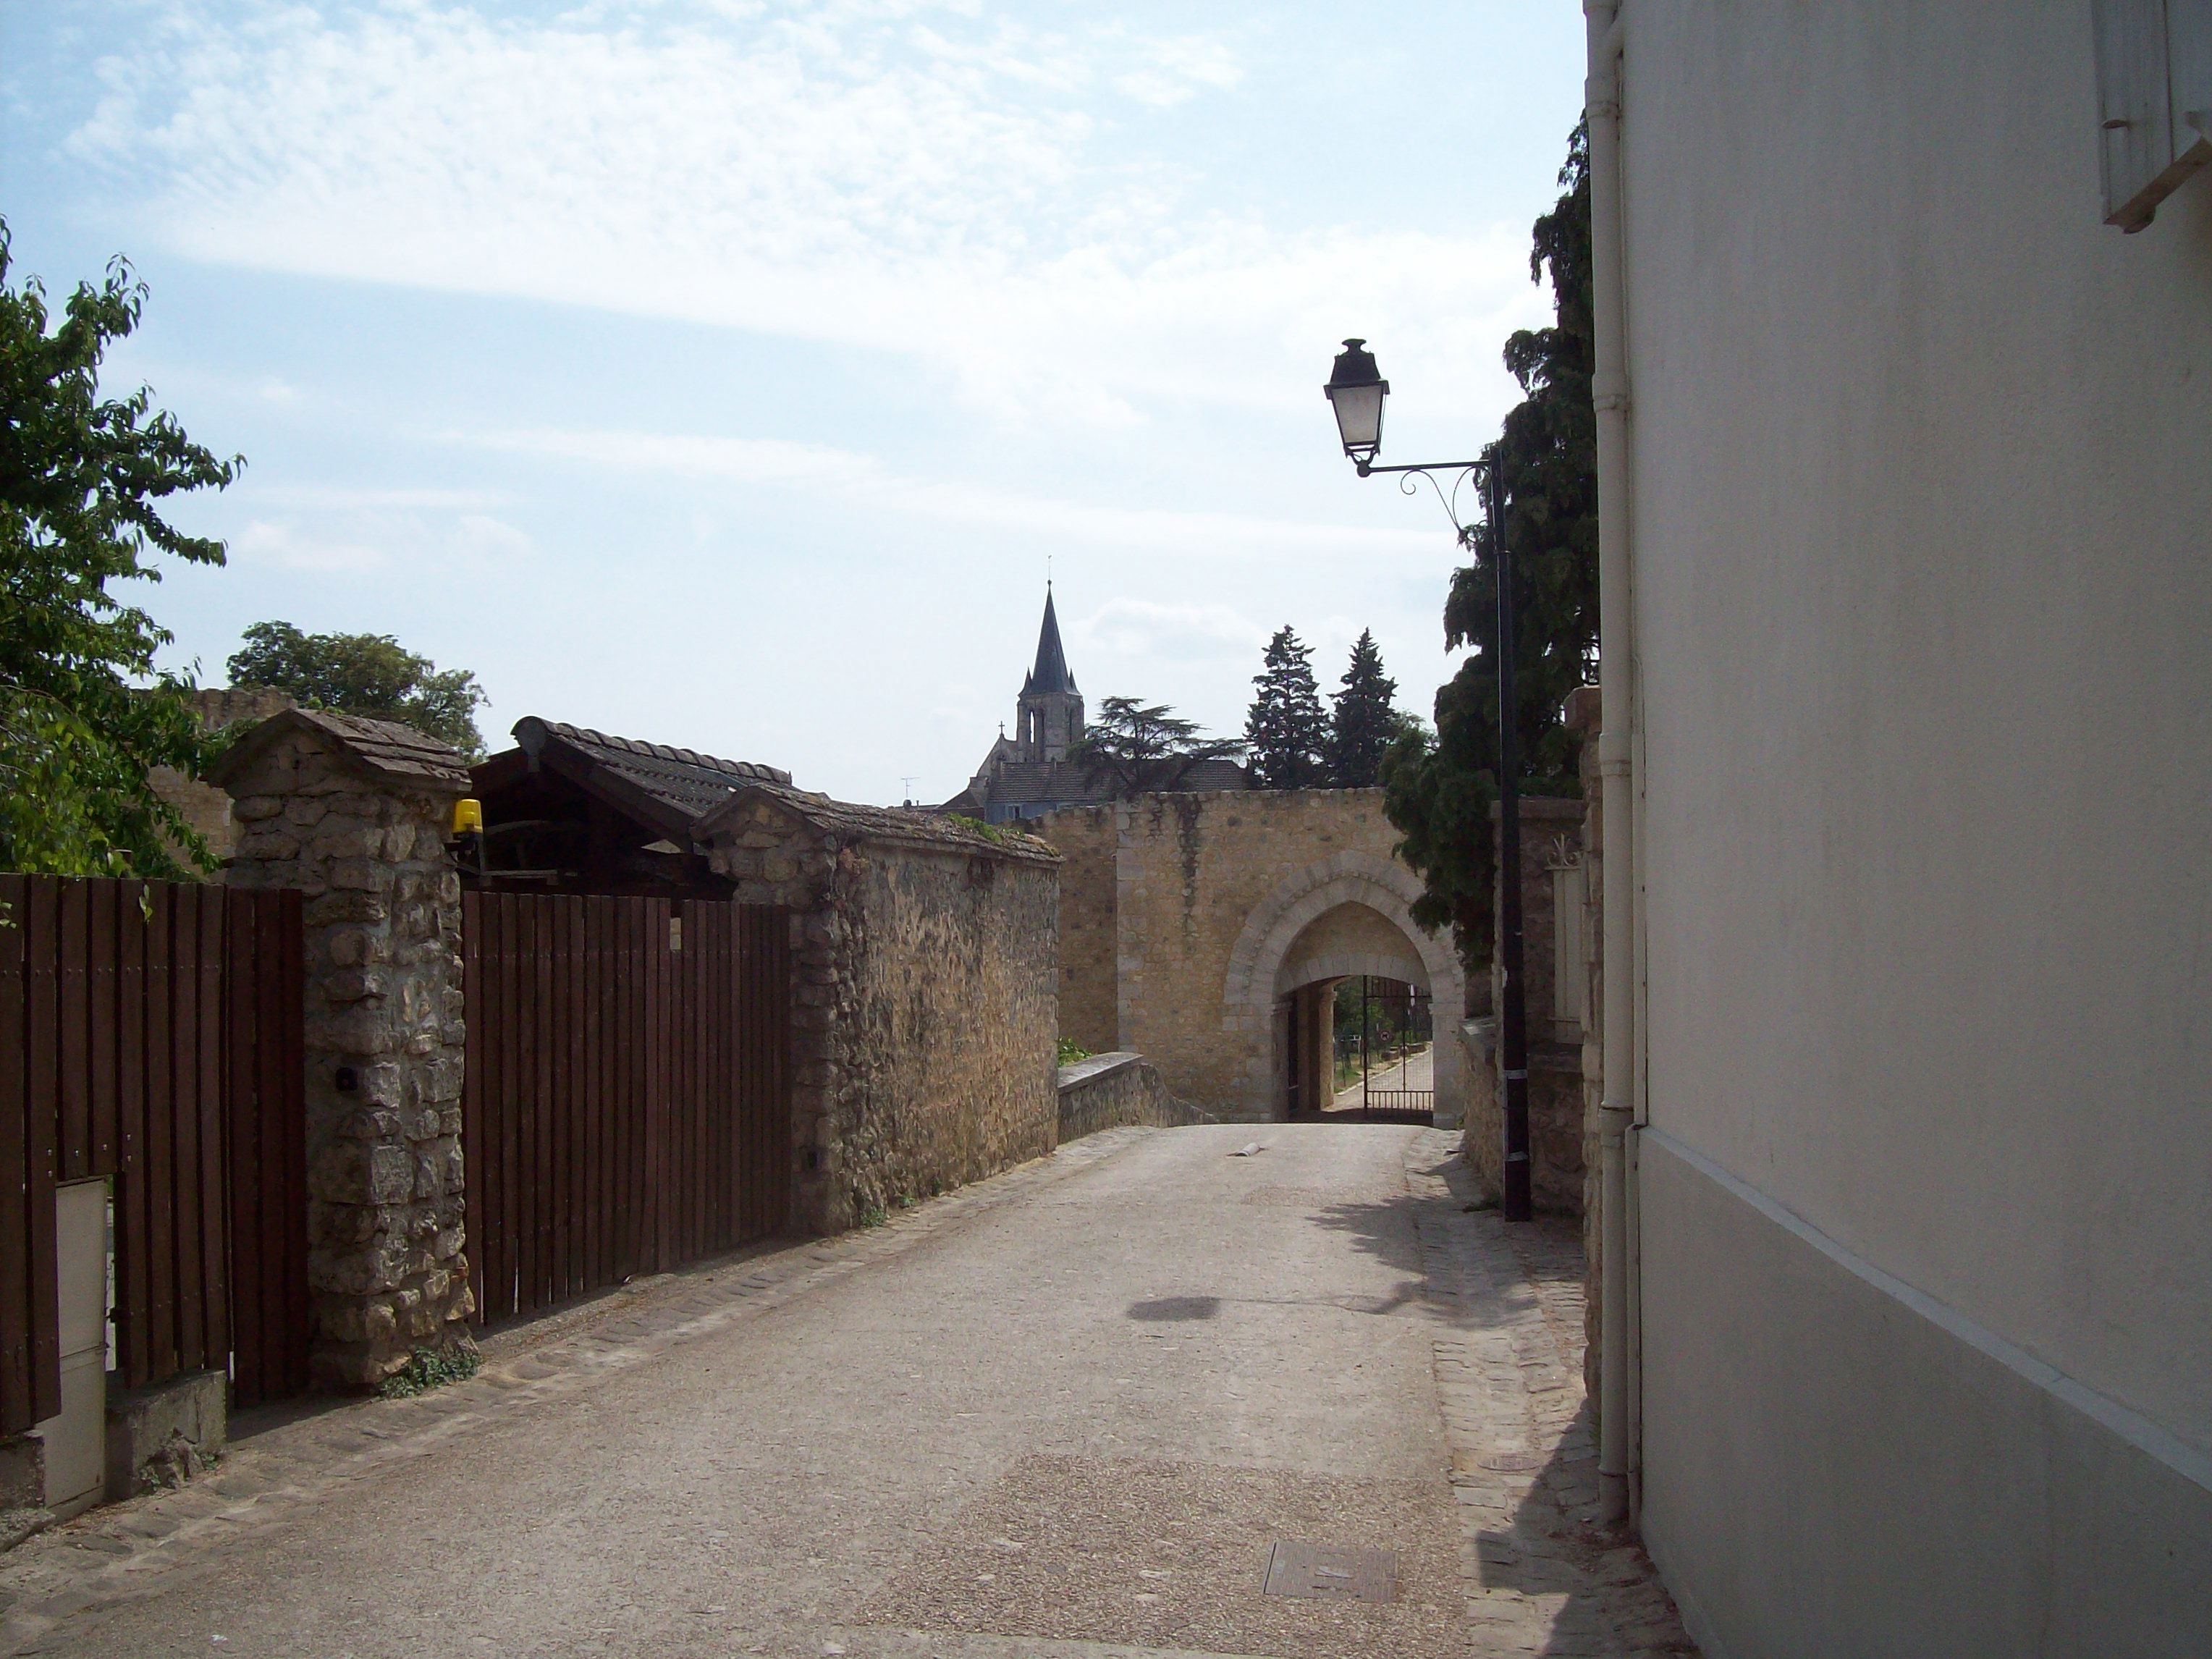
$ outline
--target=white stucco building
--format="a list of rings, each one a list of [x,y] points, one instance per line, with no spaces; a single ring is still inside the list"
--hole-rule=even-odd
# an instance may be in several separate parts
[[[1628,0],[1591,9],[1607,601],[1607,1091],[1626,1130],[1617,1192],[1613,1453],[1650,1546],[1709,1654],[1781,1658],[2212,1653],[2212,4],[2207,1]]]

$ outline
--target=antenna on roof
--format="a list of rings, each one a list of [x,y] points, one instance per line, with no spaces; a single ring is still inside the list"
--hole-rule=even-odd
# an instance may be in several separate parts
[[[916,780],[914,776],[902,776],[902,781],[904,790],[904,804],[909,806],[913,805],[913,786]]]

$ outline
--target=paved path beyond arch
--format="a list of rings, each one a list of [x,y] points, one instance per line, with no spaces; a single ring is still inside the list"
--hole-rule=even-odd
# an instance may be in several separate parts
[[[793,1659],[1135,1659],[1167,1655],[1403,1656],[1675,1651],[1680,1635],[1640,1554],[1580,1529],[1595,1491],[1581,1406],[1579,1265],[1571,1228],[1507,1234],[1449,1188],[1451,1136],[1389,1126],[1235,1126],[1113,1132],[861,1232],[684,1273],[495,1349],[484,1375],[417,1400],[334,1407],[256,1435],[214,1480],[94,1514],[0,1558],[1,1646],[117,1659],[193,1653],[231,1659],[783,1655]],[[1268,1553],[1279,1542],[1394,1550],[1396,1596],[1385,1605],[1263,1594]]]

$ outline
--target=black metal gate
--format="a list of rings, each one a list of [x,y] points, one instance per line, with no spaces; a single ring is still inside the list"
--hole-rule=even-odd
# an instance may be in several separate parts
[[[1336,1047],[1340,1077],[1348,1066],[1356,1068],[1359,1105],[1338,1109],[1368,1121],[1430,1123],[1434,1116],[1433,1021],[1430,993],[1407,982],[1363,975],[1345,982],[1339,994]]]

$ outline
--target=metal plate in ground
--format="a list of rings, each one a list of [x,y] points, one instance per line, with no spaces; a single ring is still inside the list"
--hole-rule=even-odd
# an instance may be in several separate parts
[[[1385,1603],[1395,1599],[1398,1562],[1393,1552],[1374,1548],[1342,1548],[1281,1540],[1272,1547],[1263,1584],[1264,1593],[1276,1595]]]

